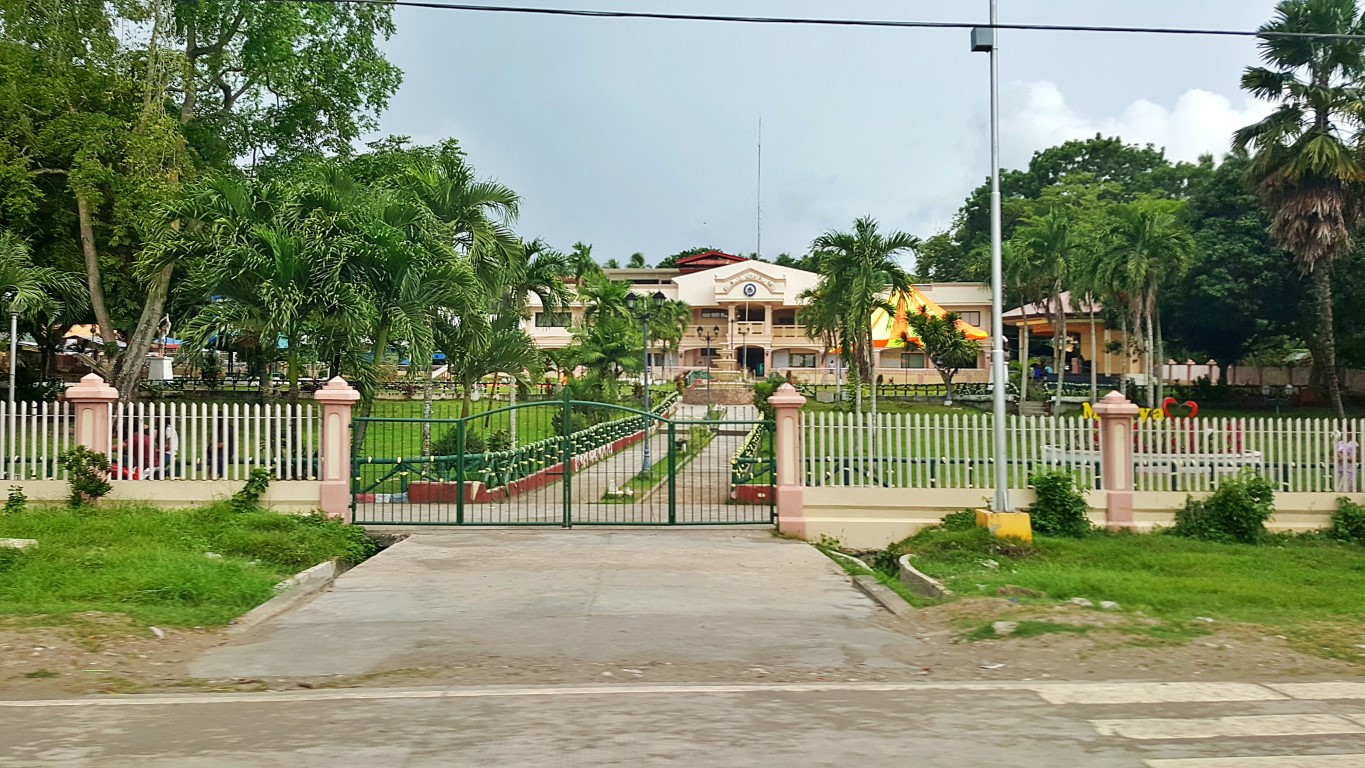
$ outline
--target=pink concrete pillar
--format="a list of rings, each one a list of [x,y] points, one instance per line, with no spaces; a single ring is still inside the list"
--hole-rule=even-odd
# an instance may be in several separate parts
[[[1107,499],[1106,520],[1108,528],[1128,528],[1133,526],[1134,461],[1133,446],[1133,425],[1140,409],[1115,390],[1106,396],[1093,408],[1100,421],[1101,480]]]
[[[65,390],[63,398],[72,404],[74,411],[74,443],[97,453],[108,455],[111,444],[111,404],[118,401],[118,392],[98,375],[91,372],[81,379],[78,384]]]
[[[805,539],[806,528],[804,517],[803,489],[804,481],[800,411],[807,400],[788,382],[782,385],[768,400],[775,412],[776,507],[778,518],[778,529],[781,533]]]
[[[320,485],[319,508],[327,515],[350,521],[351,463],[351,413],[353,405],[360,399],[360,393],[340,377],[335,377],[314,393],[314,399],[322,406],[322,421],[320,435]]]

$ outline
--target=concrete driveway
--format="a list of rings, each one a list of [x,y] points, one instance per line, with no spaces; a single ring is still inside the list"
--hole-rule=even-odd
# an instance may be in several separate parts
[[[918,642],[890,627],[891,617],[857,590],[834,564],[807,544],[774,538],[768,530],[474,530],[418,532],[339,578],[332,590],[191,663],[187,674],[206,679],[391,675],[390,682],[530,683],[627,681],[646,672],[650,681],[698,681],[800,677],[854,679],[861,673],[910,673]]]

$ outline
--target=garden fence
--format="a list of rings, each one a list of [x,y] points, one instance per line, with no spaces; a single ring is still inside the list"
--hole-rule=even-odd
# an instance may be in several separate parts
[[[268,468],[276,480],[316,479],[320,427],[317,407],[311,403],[284,404],[120,403],[111,404],[109,456],[113,479],[136,480],[245,480],[255,468]]]
[[[807,486],[981,489],[993,487],[992,415],[984,414],[865,414],[838,412],[810,412],[803,414],[803,438]],[[1045,469],[1072,471],[1081,488],[1098,488],[1100,459],[1095,424],[1080,419],[1043,416],[1009,416],[1006,423],[1010,457],[1008,474],[1011,488],[1026,488],[1030,474]]]
[[[0,402],[0,448],[4,449],[0,461],[0,477],[6,480],[59,480],[67,477],[57,462],[60,454],[74,446],[74,419],[72,406],[65,402],[17,402],[11,411],[9,403]]]

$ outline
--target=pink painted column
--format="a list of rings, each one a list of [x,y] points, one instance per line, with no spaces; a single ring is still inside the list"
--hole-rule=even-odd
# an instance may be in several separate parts
[[[319,508],[328,516],[341,518],[350,523],[351,463],[351,413],[353,405],[360,399],[360,393],[340,377],[336,377],[314,393],[314,399],[321,404],[322,420],[320,435],[320,471]]]
[[[804,482],[800,411],[807,400],[788,382],[782,385],[770,398],[769,402],[775,412],[776,507],[778,518],[778,529],[782,534],[805,538],[806,528],[804,517],[803,487]]]
[[[111,445],[111,404],[118,401],[118,392],[95,373],[89,373],[75,385],[66,389],[63,395],[64,399],[72,404],[74,411],[74,440],[76,444],[103,455],[107,455]]]
[[[1100,421],[1101,482],[1107,497],[1106,521],[1109,528],[1131,528],[1134,523],[1134,478],[1133,425],[1140,408],[1116,391],[1108,394],[1093,408]]]

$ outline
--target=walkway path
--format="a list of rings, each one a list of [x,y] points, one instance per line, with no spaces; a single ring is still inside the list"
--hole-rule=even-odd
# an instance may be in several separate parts
[[[331,591],[236,642],[208,653],[187,670],[193,678],[312,677],[425,669],[415,680],[438,674],[463,681],[508,680],[581,682],[600,679],[602,671],[652,668],[651,679],[711,680],[757,668],[824,674],[831,670],[912,670],[917,641],[869,621],[879,612],[824,555],[803,543],[775,539],[768,531],[551,529],[420,532],[342,576]]]

